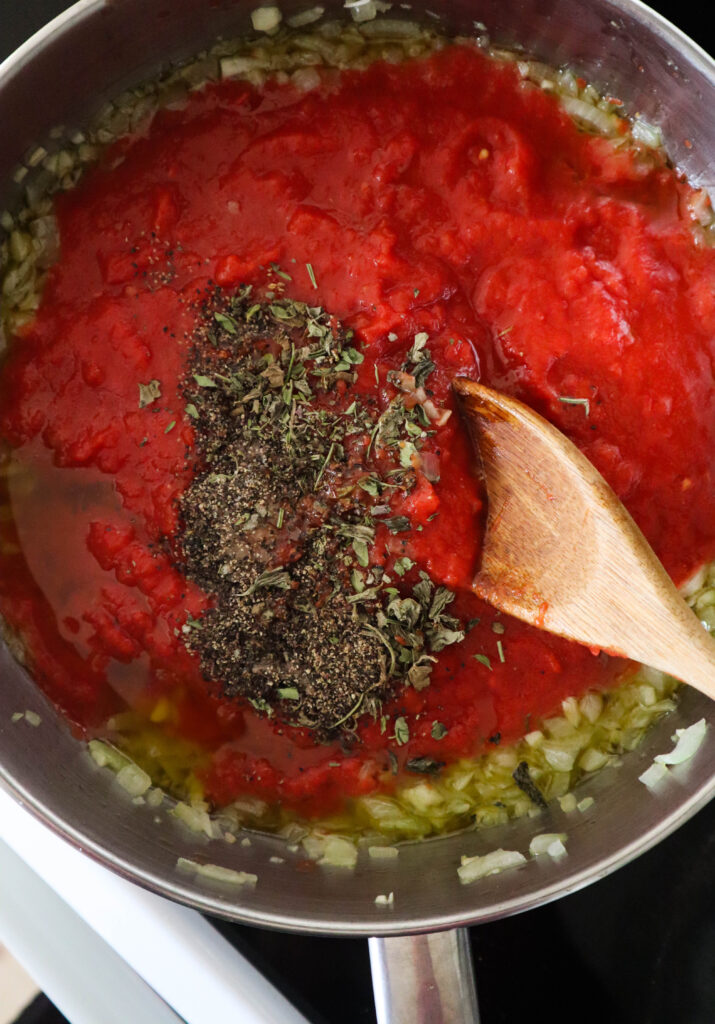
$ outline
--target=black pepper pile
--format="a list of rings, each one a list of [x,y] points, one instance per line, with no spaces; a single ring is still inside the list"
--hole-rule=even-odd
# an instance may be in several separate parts
[[[194,341],[190,376],[186,382],[187,413],[195,420],[197,466],[194,478],[182,497],[180,541],[185,574],[215,599],[213,608],[184,627],[188,645],[199,654],[205,678],[221,683],[226,695],[245,698],[259,711],[289,724],[312,729],[319,739],[352,732],[360,714],[380,715],[383,703],[401,680],[418,688],[428,685],[435,652],[465,636],[459,621],[445,612],[454,595],[421,573],[411,596],[401,596],[381,567],[370,565],[369,553],[378,520],[394,532],[410,529],[407,518],[390,515],[389,495],[406,493],[415,485],[414,442],[399,439],[425,432],[430,421],[418,405],[408,411],[399,396],[381,413],[376,399],[351,397],[356,368],[363,360],[349,332],[321,309],[271,294],[270,300],[256,301],[247,285],[230,297],[218,291],[204,303]],[[423,375],[432,366],[422,344],[415,350]]]

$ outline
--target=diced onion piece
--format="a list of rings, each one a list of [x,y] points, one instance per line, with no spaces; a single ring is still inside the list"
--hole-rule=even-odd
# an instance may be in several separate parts
[[[578,700],[574,697],[568,697],[562,703],[562,710],[564,716],[570,724],[576,728],[580,725],[581,713]]]
[[[599,133],[606,135],[611,135],[615,133],[620,119],[616,115],[607,113],[590,103],[569,95],[561,95],[561,104],[568,114],[575,119],[585,124]]]
[[[640,142],[650,148],[660,148],[663,144],[663,138],[661,129],[641,119],[638,119],[633,122],[632,129],[632,135],[635,140]]]
[[[255,31],[270,32],[278,27],[282,19],[282,13],[277,6],[268,6],[264,7],[260,7],[251,12],[251,21]]]
[[[392,846],[370,846],[368,849],[368,854],[370,858],[377,860],[395,860],[399,855],[399,848]]]
[[[230,57],[225,57],[220,60],[220,72],[223,79],[247,74],[260,68],[260,62],[255,58],[241,55]]]
[[[609,755],[602,751],[595,748],[588,748],[583,753],[579,759],[579,766],[583,771],[588,772],[596,771],[604,767],[609,761]]]
[[[577,808],[577,801],[575,795],[572,793],[568,793],[558,798],[561,809],[564,813],[571,813]]]
[[[379,36],[380,39],[387,38],[400,39],[417,37],[420,33],[422,28],[415,22],[409,21],[404,21],[392,18],[383,18],[376,22],[365,24],[361,30],[364,35],[371,36]]]
[[[508,851],[501,848],[485,855],[472,857],[463,856],[457,872],[462,884],[468,884],[484,877],[516,867],[526,862],[526,857],[517,851]]]
[[[665,764],[654,761],[645,772],[639,776],[639,780],[648,788],[654,788],[670,773]]]
[[[88,747],[90,754],[99,767],[108,767],[114,771],[117,772],[126,765],[131,763],[128,758],[113,747],[99,740],[94,739],[89,741]]]
[[[585,798],[578,802],[577,807],[580,812],[583,813],[595,804],[594,798],[589,796]]]
[[[568,772],[572,769],[575,761],[576,752],[572,749],[561,746],[553,742],[545,742],[542,747],[545,758],[549,765],[558,771]]]
[[[540,745],[544,739],[544,733],[540,730],[533,730],[524,737],[525,742],[531,747],[535,747]]]
[[[675,748],[669,753],[655,756],[655,762],[665,765],[677,765],[691,759],[700,746],[705,736],[707,726],[704,717],[688,728],[676,730],[673,740],[677,740]]]
[[[257,882],[258,876],[248,872],[240,871],[213,864],[200,864],[186,858],[178,858],[177,863],[177,868],[182,871],[187,871],[208,879],[235,886],[254,886]]]
[[[36,727],[41,724],[41,719],[40,715],[35,712],[31,710],[26,710],[24,716],[26,721],[32,726]]]
[[[204,832],[210,839],[214,834],[214,828],[207,811],[201,808],[189,805],[182,802],[177,802],[171,813],[180,820],[190,829],[195,832]]]
[[[346,839],[335,836],[328,836],[324,844],[323,855],[318,862],[319,864],[353,869],[357,862],[358,852],[354,843]]]
[[[292,16],[287,19],[288,25],[292,28],[299,28],[313,23],[321,18],[324,13],[324,8],[320,6],[315,6]]]
[[[394,892],[391,891],[389,894],[379,894],[375,897],[375,901],[374,901],[377,906],[383,906],[390,907],[394,905]]]
[[[402,792],[402,798],[412,805],[418,811],[426,812],[430,807],[443,803],[443,798],[438,789],[427,782],[424,782],[406,789]]]
[[[151,786],[151,777],[142,769],[137,765],[133,763],[129,763],[120,769],[116,777],[117,783],[133,797],[141,797]]]
[[[319,73],[314,67],[306,67],[297,69],[291,76],[291,80],[296,87],[306,92],[318,87],[322,81]]]
[[[533,837],[530,843],[529,852],[532,857],[538,857],[547,854],[553,857],[563,856],[566,852],[564,842],[567,838],[566,833],[545,833]]]

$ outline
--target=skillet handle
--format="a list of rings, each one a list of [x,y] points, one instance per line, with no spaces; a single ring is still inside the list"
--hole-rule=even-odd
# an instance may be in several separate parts
[[[375,1001],[378,1024],[479,1024],[479,1015],[472,961],[467,928],[425,934],[389,937],[372,937],[368,939]]]

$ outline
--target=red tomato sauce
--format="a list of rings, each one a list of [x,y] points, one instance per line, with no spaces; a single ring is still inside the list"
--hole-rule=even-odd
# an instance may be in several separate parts
[[[185,109],[159,112],[146,135],[117,142],[75,190],[56,200],[62,252],[48,279],[37,318],[21,332],[2,371],[0,431],[15,451],[8,489],[13,518],[2,521],[0,612],[25,638],[39,684],[84,735],[101,735],[108,717],[130,707],[190,744],[208,798],[220,805],[247,791],[308,814],[324,814],[349,796],[395,785],[387,749],[403,761],[423,754],[446,762],[517,739],[570,695],[613,684],[624,664],[497,615],[468,591],[478,564],[482,505],[466,438],[455,414],[425,446],[439,458],[440,481],[421,480],[398,511],[411,518],[412,531],[394,536],[381,528],[372,554],[389,568],[403,554],[456,592],[455,614],[480,620],[462,643],[443,650],[426,690],[403,689],[384,709],[389,721],[403,715],[411,738],[402,746],[372,718],[362,719],[354,748],[315,744],[308,733],[260,718],[249,706],[218,697],[183,644],[182,626],[209,606],[209,599],[174,568],[171,545],[179,527],[177,500],[191,478],[193,431],[181,392],[198,298],[211,286],[264,285],[271,261],[292,276],[285,294],[328,310],[354,329],[365,353],[356,388],[386,401],[385,371],[399,367],[417,332],[427,332],[435,370],[428,381],[436,401],[449,403],[452,376],[469,374],[528,402],[570,436],[614,487],[677,582],[715,554],[714,404],[715,254],[695,243],[686,208],[689,188],[660,157],[579,132],[554,99],[472,48],[455,46],[420,61],[324,75],[323,86],[309,93],[270,82],[262,91],[232,80],[193,93]],[[140,410],[138,384],[160,380],[161,397]],[[588,399],[588,407],[561,402],[563,397]],[[431,735],[437,721],[447,730],[442,740]]]

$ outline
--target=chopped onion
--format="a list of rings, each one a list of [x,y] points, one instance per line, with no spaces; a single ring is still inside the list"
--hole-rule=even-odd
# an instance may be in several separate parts
[[[119,785],[128,792],[131,796],[138,797],[143,795],[151,786],[151,779],[149,775],[137,765],[133,763],[129,763],[121,768],[117,774],[116,779]]]
[[[292,16],[287,19],[288,25],[292,28],[299,28],[313,23],[318,20],[323,16],[325,9],[320,6],[315,6]]]
[[[531,747],[535,747],[540,745],[544,739],[544,733],[540,730],[533,730],[524,737],[525,742]]]
[[[585,798],[578,802],[577,807],[580,812],[583,813],[595,804],[594,798],[589,796]]]
[[[590,103],[572,96],[561,94],[561,104],[568,114],[575,119],[585,124],[599,133],[605,135],[610,135],[614,134],[620,120],[616,115],[606,113]]]
[[[484,877],[516,867],[526,862],[526,857],[517,851],[510,851],[499,849],[482,856],[468,857],[464,855],[461,859],[461,866],[456,870],[462,884],[468,884]]]
[[[688,728],[676,730],[675,735],[671,738],[677,741],[675,748],[669,753],[655,756],[654,761],[664,765],[677,765],[691,759],[700,746],[705,736],[707,726],[704,717]]]
[[[374,22],[367,23],[362,27],[361,32],[365,35],[400,39],[417,37],[421,31],[420,26],[415,22],[398,20],[393,18],[385,18]]]
[[[179,858],[176,865],[179,870],[193,873],[210,880],[237,886],[254,886],[257,882],[258,876],[254,874],[213,864],[201,864],[186,858]]]
[[[547,854],[553,858],[557,858],[566,855],[566,849],[563,841],[567,839],[566,833],[545,833],[533,837],[530,843],[529,852],[532,857],[536,857]]]
[[[25,710],[25,719],[31,726],[36,727],[40,725],[42,721],[40,715],[35,712],[31,710]]]
[[[392,907],[394,904],[394,892],[391,891],[389,894],[378,894],[375,898],[375,904],[379,906],[383,906]]]
[[[99,767],[108,767],[114,771],[117,772],[126,765],[130,763],[128,758],[110,745],[99,740],[93,739],[88,744],[89,752],[93,759]]]
[[[291,77],[291,81],[300,89],[306,92],[318,87],[322,81],[319,72],[313,67],[306,67],[296,70]]]
[[[669,771],[665,764],[657,762],[653,762],[647,770],[639,776],[639,781],[649,788],[655,788],[664,778],[668,776]]]
[[[588,748],[581,756],[578,763],[580,768],[586,772],[591,772],[599,770],[609,763],[609,755],[596,748]]]
[[[270,32],[278,27],[282,19],[282,13],[277,6],[267,6],[265,7],[260,7],[251,12],[251,21],[255,31]]]
[[[545,742],[542,747],[545,758],[549,765],[558,771],[568,772],[572,769],[575,761],[576,751],[564,747],[552,742]]]
[[[210,838],[214,837],[216,829],[205,809],[189,805],[182,802],[177,802],[171,813],[185,824],[188,828],[197,833],[203,832]]]
[[[430,808],[443,802],[443,798],[438,790],[427,782],[423,782],[419,784],[408,788],[403,792],[402,797],[412,805],[417,811],[426,811]]]
[[[564,813],[571,813],[577,808],[577,801],[575,795],[572,793],[568,793],[558,798],[561,809]]]
[[[234,56],[220,59],[220,72],[223,79],[240,75],[244,75],[259,69],[262,66],[256,58],[244,56]]]
[[[354,843],[346,839],[335,836],[329,836],[324,840],[323,855],[318,862],[318,864],[353,869],[357,862],[358,852]]]
[[[650,148],[660,148],[663,144],[663,138],[661,129],[641,119],[636,119],[632,125],[632,135],[635,140],[640,142]]]
[[[579,708],[582,714],[591,724],[595,724],[603,710],[603,699],[600,693],[588,693],[583,696],[579,702]]]
[[[368,849],[368,854],[370,858],[377,860],[395,860],[399,855],[399,848],[392,846],[370,846]]]

